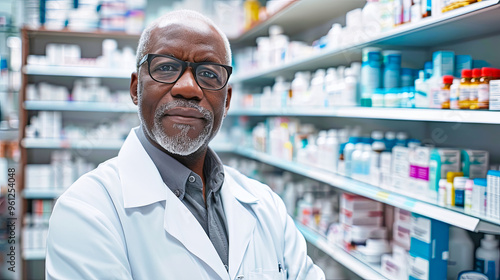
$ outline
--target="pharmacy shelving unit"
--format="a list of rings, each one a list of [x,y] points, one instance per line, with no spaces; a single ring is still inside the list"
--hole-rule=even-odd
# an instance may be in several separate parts
[[[26,88],[29,83],[38,83],[42,81],[71,88],[74,80],[80,78],[100,78],[103,84],[114,90],[128,90],[131,72],[123,69],[112,69],[93,67],[81,67],[38,65],[27,65],[28,55],[45,55],[45,45],[49,43],[72,44],[78,44],[82,50],[82,57],[96,57],[102,54],[102,40],[107,39],[116,39],[119,49],[125,46],[136,47],[139,36],[134,34],[128,34],[116,32],[78,32],[66,30],[57,31],[25,28],[21,30],[23,46],[23,84],[19,99],[20,117],[20,127],[19,134],[21,153],[19,192],[22,196],[23,206],[19,216],[23,217],[29,209],[29,201],[33,199],[55,199],[61,194],[61,190],[38,190],[24,189],[24,170],[27,164],[34,163],[50,163],[50,153],[55,150],[70,150],[80,156],[87,157],[86,160],[97,164],[103,160],[117,154],[119,149],[123,143],[123,139],[57,139],[25,138],[25,128],[29,123],[29,117],[39,111],[56,111],[61,112],[64,124],[66,119],[76,119],[81,123],[98,123],[100,119],[110,120],[124,114],[137,114],[137,108],[130,101],[130,104],[91,102],[57,101],[42,101],[26,100]],[[23,278],[28,279],[43,275],[43,266],[39,262],[45,260],[45,250],[26,250],[22,252],[23,264]]]
[[[483,1],[445,13],[438,17],[427,17],[415,23],[407,23],[358,43],[335,49],[324,49],[308,57],[304,57],[262,70],[250,70],[235,73],[229,82],[249,91],[271,85],[276,77],[282,76],[290,82],[297,71],[311,71],[349,64],[354,61],[360,61],[363,47],[378,47],[403,51],[403,64],[407,59],[413,67],[421,67],[425,61],[432,57],[432,52],[439,50],[453,50],[458,54],[470,54],[476,59],[482,59],[491,62],[495,66],[500,65],[494,46],[500,42],[500,5],[498,0]],[[412,130],[409,135],[440,146],[465,147],[488,150],[494,162],[500,162],[500,156],[494,140],[500,138],[500,112],[486,111],[350,107],[318,108],[238,108],[233,106],[229,111],[229,116],[236,118],[244,116],[252,124],[269,117],[294,117],[316,125],[321,129],[351,125],[359,125],[376,130]],[[283,160],[249,148],[234,145],[232,153],[328,184],[339,190],[360,195],[474,232],[500,234],[500,221],[489,217],[467,213],[463,209],[455,207],[443,207],[424,197],[417,197],[394,190],[384,189],[314,167]],[[255,39],[260,36],[267,36],[269,27],[276,24],[282,26],[285,34],[296,40],[314,34],[319,38],[317,30],[327,30],[331,22],[342,22],[341,16],[352,9],[364,7],[365,1],[336,1],[304,0],[291,3],[265,21],[232,40],[234,49],[255,45]],[[328,243],[324,237],[302,225],[296,224],[309,242],[363,278],[370,279],[383,279],[379,268],[364,264],[362,260]],[[298,25],[296,18],[308,19]],[[324,14],[317,9],[324,9]]]
[[[307,227],[296,221],[296,226],[308,242],[339,262],[342,265],[352,271],[355,271],[357,275],[365,279],[387,279],[380,270],[379,266],[368,264],[359,256],[353,255],[336,245],[329,243],[326,238],[314,230]]]

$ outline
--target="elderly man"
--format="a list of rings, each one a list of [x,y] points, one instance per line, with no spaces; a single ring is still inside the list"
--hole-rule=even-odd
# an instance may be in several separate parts
[[[50,221],[46,266],[47,279],[187,279],[324,279],[323,273],[306,254],[305,241],[288,215],[282,201],[268,187],[224,166],[208,145],[218,131],[230,105],[231,87],[227,83],[232,70],[230,49],[227,38],[210,20],[195,12],[177,11],[163,16],[148,26],[141,36],[137,53],[137,71],[131,75],[130,93],[132,99],[139,109],[140,127],[132,129],[117,157],[107,161],[75,182],[58,200]]]

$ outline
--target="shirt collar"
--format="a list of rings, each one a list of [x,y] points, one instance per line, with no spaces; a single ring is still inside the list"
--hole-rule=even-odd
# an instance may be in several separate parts
[[[134,130],[135,131],[139,140],[156,167],[164,183],[171,189],[173,193],[177,195],[177,192],[180,192],[178,196],[181,200],[185,193],[185,186],[189,176],[193,173],[192,171],[166,153],[155,146],[147,139],[144,133],[142,125]]]

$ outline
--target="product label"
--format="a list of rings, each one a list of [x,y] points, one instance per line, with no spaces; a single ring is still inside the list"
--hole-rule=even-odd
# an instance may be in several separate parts
[[[490,87],[489,84],[482,84],[478,85],[478,102],[484,102],[489,100],[490,91]]]
[[[459,100],[462,101],[469,100],[471,95],[471,88],[467,86],[461,86],[459,89]]]
[[[455,190],[455,206],[458,206],[463,207],[464,205],[464,190]]]
[[[474,86],[470,88],[470,100],[477,100],[478,96],[478,87],[476,86]]]
[[[429,108],[441,108],[441,100],[440,96],[441,90],[439,87],[434,86],[433,88],[432,86],[429,92],[431,101]]]
[[[487,276],[488,276],[488,279],[497,279],[496,276],[497,272],[496,271],[496,265],[494,261],[488,261],[484,259],[477,258],[475,261],[475,271],[477,271],[483,273]]]
[[[473,179],[476,178],[482,178],[486,177],[487,169],[487,165],[485,164],[476,164],[472,165],[472,163],[469,168],[469,178]]]
[[[441,103],[450,101],[450,90],[448,89],[442,89],[441,92]]]
[[[409,273],[410,279],[429,279],[430,274],[429,270],[430,266],[429,265],[429,261],[419,257],[412,257],[410,261],[410,266]]]
[[[429,244],[431,243],[431,220],[427,218],[419,217],[412,217],[411,232],[411,237],[415,238]]]
[[[424,167],[413,165],[411,165],[410,168],[410,177],[423,180],[425,181],[429,181],[429,167]]]
[[[489,105],[490,110],[500,110],[500,80],[495,80],[490,82],[490,94],[489,98],[490,102],[490,107]]]

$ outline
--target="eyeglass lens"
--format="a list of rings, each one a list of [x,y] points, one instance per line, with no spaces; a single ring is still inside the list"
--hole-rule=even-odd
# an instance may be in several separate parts
[[[156,80],[160,82],[173,83],[178,79],[181,74],[183,67],[181,63],[171,58],[158,56],[152,59],[150,63],[150,75]],[[207,89],[220,89],[225,85],[228,79],[228,74],[226,69],[220,65],[202,64],[196,67],[195,79],[196,79],[200,87]]]

